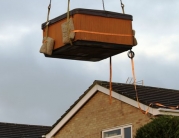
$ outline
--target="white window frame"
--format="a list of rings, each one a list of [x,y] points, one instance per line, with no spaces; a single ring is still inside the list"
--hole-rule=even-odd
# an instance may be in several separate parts
[[[132,124],[126,124],[128,125],[124,125],[118,126],[114,128],[106,129],[102,131],[102,138],[104,138],[104,133],[107,132],[115,130],[121,129],[121,134],[119,135],[106,137],[109,138],[124,138],[124,128],[126,128],[131,127],[131,138],[132,138],[132,128]]]

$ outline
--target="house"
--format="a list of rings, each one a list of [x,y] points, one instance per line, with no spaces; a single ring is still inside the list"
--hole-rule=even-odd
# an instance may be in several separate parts
[[[172,115],[179,116],[178,103],[179,105],[179,91],[175,90],[159,88],[144,86],[137,86],[138,94],[141,110],[138,107],[138,103],[136,100],[136,95],[133,84],[112,83],[112,87],[113,91],[112,96],[112,104],[109,103],[109,82],[103,81],[95,81],[84,93],[61,117],[52,127],[49,132],[45,134],[45,138],[131,138],[135,136],[136,130],[145,124],[149,122],[151,117],[156,116],[169,114]],[[144,114],[140,111],[146,111],[149,106],[148,114]],[[159,104],[154,104],[149,107],[150,103],[157,103]],[[176,108],[170,109],[171,106]]]
[[[50,130],[52,128],[49,126],[44,126],[32,125],[18,124],[6,123],[2,123],[1,121],[0,126],[0,138],[41,138],[43,134]]]

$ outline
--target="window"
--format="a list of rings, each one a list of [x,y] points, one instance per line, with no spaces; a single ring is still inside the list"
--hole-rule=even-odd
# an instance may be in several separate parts
[[[102,131],[102,138],[132,138],[132,125],[123,125],[125,126],[121,126],[114,128]]]

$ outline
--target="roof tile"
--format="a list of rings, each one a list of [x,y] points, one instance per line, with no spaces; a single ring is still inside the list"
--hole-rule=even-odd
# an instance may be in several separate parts
[[[0,138],[41,138],[42,136],[43,135],[51,129],[51,127],[49,126],[44,126],[30,125],[20,124],[4,123],[0,123]]]

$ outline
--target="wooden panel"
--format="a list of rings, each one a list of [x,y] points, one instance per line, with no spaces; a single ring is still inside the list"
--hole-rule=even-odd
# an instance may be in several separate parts
[[[117,34],[121,34],[132,35],[132,21],[128,20],[112,18],[108,18],[104,17],[96,16],[81,14],[75,14],[73,18],[75,29],[76,30],[82,30],[89,31],[106,33]],[[82,32],[77,32],[75,37],[75,41],[78,40],[99,41],[98,42],[114,43],[119,44],[129,45],[133,46],[133,37],[131,36],[119,36],[109,35],[93,34]]]
[[[54,39],[55,41],[54,49],[56,49],[64,45],[62,41],[62,33],[61,24],[65,22],[66,20],[67,19],[62,19],[64,20],[61,20],[49,26],[48,36]],[[47,35],[46,34],[45,31],[46,31],[45,27],[43,31],[43,36]]]
[[[75,14],[73,17],[74,27],[75,25],[75,30],[80,30],[89,31],[106,33],[117,34],[123,34],[132,35],[132,21],[123,19],[109,18],[99,16],[80,14]],[[133,37],[125,36],[104,35],[100,34],[93,34],[82,32],[78,32],[76,33],[75,34],[75,40],[73,41],[80,40],[92,41],[101,42],[111,43],[120,44],[129,45],[133,46]],[[62,41],[62,37],[61,24],[66,21],[66,17],[65,19],[59,21],[49,26],[49,34],[48,36],[53,38],[55,41],[54,49],[56,49],[64,45]],[[43,36],[45,36],[45,28],[43,31]]]

